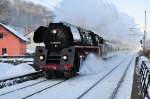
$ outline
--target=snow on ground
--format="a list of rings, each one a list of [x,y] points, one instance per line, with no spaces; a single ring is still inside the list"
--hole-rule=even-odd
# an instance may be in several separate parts
[[[109,98],[112,93],[112,92],[116,86],[118,81],[122,75],[128,63],[132,56],[126,53],[119,53],[119,55],[117,57],[111,58],[106,61],[103,61],[102,59],[95,56],[93,54],[89,55],[89,56],[86,61],[81,68],[81,70],[79,76],[73,78],[61,84],[50,89],[48,89],[42,92],[31,97],[33,99],[50,99],[48,98],[55,99],[75,99],[80,95],[92,85],[101,78],[105,75],[113,68],[120,63],[123,59],[127,59],[126,62],[124,63],[120,66],[110,75],[99,84],[95,87],[86,95],[89,95],[82,98],[89,99],[98,99],[100,98],[105,99],[109,99]],[[21,91],[17,91],[16,93],[12,93],[8,95],[4,96],[1,96],[0,98],[4,99],[7,98],[16,99],[20,99],[41,89],[51,85],[60,81],[61,80],[55,80],[53,79],[37,85],[33,87],[27,88]],[[28,85],[29,84],[34,82],[28,81],[21,84],[17,84],[13,86],[7,87],[0,90],[0,94],[13,90],[22,86]],[[128,78],[130,83],[128,83],[128,81],[123,84],[124,85],[131,84],[132,77],[131,73],[133,68],[133,66],[129,68],[128,74],[129,78],[126,77],[127,80]],[[127,92],[126,95],[130,96],[129,92],[128,94]],[[120,90],[122,90],[123,87],[122,86]],[[128,60],[127,57],[128,57],[129,57]],[[129,85],[130,88],[131,85]],[[124,98],[119,98],[122,99]]]
[[[53,99],[75,99],[84,92],[88,88],[105,75],[113,68],[122,60],[126,57],[125,56],[127,57],[127,55],[121,55],[113,59],[108,61],[101,65],[100,64],[101,69],[97,74],[89,75],[81,75],[70,80],[65,82],[64,83],[50,89],[44,91],[30,98],[33,99],[42,99],[40,98],[48,99],[48,97],[51,97]],[[90,94],[91,92],[89,93],[90,95],[89,97],[85,97],[85,99],[97,99],[101,98],[104,99],[108,99],[111,94],[111,93],[115,86],[118,81],[118,78],[120,81],[120,77],[125,69],[130,58],[129,58],[127,62],[119,68],[118,69],[115,73],[115,74],[111,76],[110,74],[109,78],[97,89],[95,90],[97,91],[92,91],[93,94]],[[95,62],[93,59],[93,64],[91,64],[91,67],[97,67]],[[116,81],[115,82],[115,83],[112,82]],[[98,86],[94,87],[97,88],[97,87]],[[104,86],[106,87],[103,87]]]
[[[146,96],[144,99],[148,99]]]
[[[23,75],[31,73],[36,72],[30,65],[26,64],[25,63],[14,66],[6,63],[0,63],[0,71],[4,69],[5,69],[2,73],[1,71],[0,80],[9,78]]]
[[[13,65],[5,63],[0,63],[0,75],[2,75],[9,69],[13,67]]]
[[[131,59],[131,57],[128,57],[130,58],[125,61],[127,62],[125,62],[119,66],[116,70],[111,73],[112,74],[107,77],[102,81],[94,88],[86,95],[81,99],[93,99],[91,98],[97,99],[101,98],[102,99],[111,99],[111,97],[115,88],[117,87],[118,82],[121,78],[122,77],[124,72],[127,67],[127,65]],[[125,98],[122,96],[118,99],[130,99],[130,94],[129,96],[128,94],[128,96],[125,97],[129,97],[129,98]],[[129,93],[131,94],[131,90]],[[130,87],[132,85],[131,83]],[[129,85],[128,87],[130,88]],[[132,75],[131,77],[133,77]],[[124,93],[123,91],[122,95],[123,93]]]
[[[45,80],[45,78],[40,78],[36,80],[32,80],[18,84],[11,86],[10,86],[0,89],[0,95],[6,93],[10,91],[12,91],[16,89],[22,88],[22,87],[30,85],[41,81]]]
[[[133,77],[134,75],[135,61],[132,61],[131,65],[128,71],[126,76],[125,77],[124,81],[119,89],[119,90],[115,99],[130,99],[132,91]]]
[[[44,82],[43,82],[27,88],[25,88],[21,90],[15,91],[15,93],[11,93],[7,95],[0,96],[0,99],[21,99],[26,96],[31,94],[39,90],[41,90],[48,87],[53,85],[63,80],[49,80]],[[19,87],[18,86],[17,84],[14,89],[13,86],[11,87],[8,88],[12,88],[15,90],[17,87],[19,88],[20,86],[24,86],[29,85],[32,83],[35,83],[40,81],[43,79],[38,79],[38,80],[26,82],[22,84],[21,83]],[[0,95],[7,92],[11,91],[13,89],[8,89],[7,87],[6,91],[7,90],[6,92],[5,89],[2,89],[0,92]],[[42,98],[40,99],[44,99],[46,98]],[[49,98],[48,96],[47,98]],[[51,97],[50,99],[52,99]],[[55,99],[54,97],[53,99]]]

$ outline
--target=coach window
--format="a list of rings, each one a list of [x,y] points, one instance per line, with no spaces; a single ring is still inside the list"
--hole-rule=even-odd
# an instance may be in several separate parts
[[[0,39],[3,39],[3,33],[0,33]]]

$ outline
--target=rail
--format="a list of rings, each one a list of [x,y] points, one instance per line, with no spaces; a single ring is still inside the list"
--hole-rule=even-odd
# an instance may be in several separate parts
[[[18,83],[24,82],[30,80],[35,79],[39,77],[42,77],[43,75],[42,71],[39,71],[31,73],[18,76],[10,77],[2,79],[0,79],[0,89],[6,86],[9,86],[14,85]],[[8,81],[8,82],[7,83],[7,81]]]

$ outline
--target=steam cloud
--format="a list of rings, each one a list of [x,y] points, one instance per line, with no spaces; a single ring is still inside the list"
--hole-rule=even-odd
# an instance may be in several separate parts
[[[88,75],[91,74],[89,75],[93,74],[97,74],[98,73],[105,68],[104,64],[107,63],[103,60],[102,59],[101,57],[98,57],[94,54],[92,53],[88,55],[86,59],[83,63],[84,64],[81,64],[80,70],[80,74],[84,75]]]
[[[140,45],[138,41],[142,38],[138,35],[129,35],[132,34],[140,33],[140,30],[136,30],[130,31],[129,32],[130,28],[136,28],[136,25],[133,18],[124,13],[119,13],[114,4],[106,2],[105,2],[102,0],[63,0],[61,3],[59,8],[57,8],[55,12],[56,16],[56,21],[66,21],[70,23],[78,25],[85,28],[90,29],[101,35],[109,40],[117,40],[127,44],[128,45],[135,46]]]

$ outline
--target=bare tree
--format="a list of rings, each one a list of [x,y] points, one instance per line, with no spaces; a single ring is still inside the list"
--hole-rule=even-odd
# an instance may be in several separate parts
[[[0,22],[5,23],[5,24],[8,23],[9,17],[8,19],[8,14],[10,11],[10,7],[9,9],[10,2],[7,0],[1,0],[0,3]]]
[[[0,11],[0,20],[1,18],[0,22],[2,22],[2,23],[11,25],[15,27],[20,27],[26,30],[30,29],[34,30],[36,28],[41,25],[46,25],[50,22],[53,21],[54,16],[52,12],[48,9],[40,5],[36,5],[31,2],[27,2],[23,0],[12,0],[14,1],[8,0],[1,0],[0,3],[0,9],[3,9],[1,10]],[[2,5],[4,6],[1,6]]]

